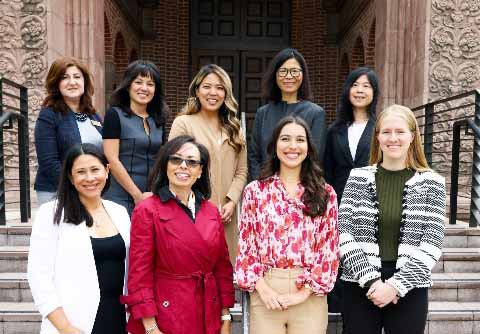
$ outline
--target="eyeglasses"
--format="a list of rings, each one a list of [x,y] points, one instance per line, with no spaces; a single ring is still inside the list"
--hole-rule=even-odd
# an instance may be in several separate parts
[[[194,168],[202,164],[203,163],[199,160],[191,159],[185,159],[181,157],[172,155],[168,157],[168,161],[174,165],[177,166],[181,165],[184,161],[188,168]]]
[[[278,69],[277,73],[279,77],[285,77],[290,73],[292,77],[297,77],[301,75],[302,71],[302,69],[298,68],[282,68]]]

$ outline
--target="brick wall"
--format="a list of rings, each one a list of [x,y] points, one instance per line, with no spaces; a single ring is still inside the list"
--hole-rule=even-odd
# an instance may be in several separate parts
[[[179,112],[186,100],[188,94],[189,76],[189,4],[188,0],[180,0],[178,1],[166,1],[157,6],[154,17],[154,38],[142,41],[141,52],[143,58],[153,61],[160,69],[164,85],[167,102],[171,112],[169,127],[175,115]]]
[[[136,27],[120,8],[115,0],[105,0],[104,34],[105,46],[105,88],[106,104],[108,104],[110,94],[120,81],[128,64],[132,54],[137,54],[140,49],[141,36],[139,27]]]
[[[323,8],[320,1],[312,0],[293,0],[291,6],[291,43],[293,47],[298,49],[304,56],[308,65],[314,98],[314,102],[324,107],[329,121],[334,120],[337,102],[337,93],[336,86],[338,75],[338,51],[337,46],[327,43],[327,14]]]
[[[352,70],[359,67],[365,66],[365,53],[364,44],[361,38],[362,37],[357,37],[355,44],[355,45],[351,51],[351,63],[350,70]]]

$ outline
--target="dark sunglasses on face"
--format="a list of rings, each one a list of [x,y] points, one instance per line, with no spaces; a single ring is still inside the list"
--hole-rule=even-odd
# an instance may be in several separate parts
[[[178,166],[185,162],[186,166],[190,168],[194,168],[202,164],[200,160],[190,159],[186,159],[178,156],[172,155],[170,155],[168,159],[169,162],[176,166]]]

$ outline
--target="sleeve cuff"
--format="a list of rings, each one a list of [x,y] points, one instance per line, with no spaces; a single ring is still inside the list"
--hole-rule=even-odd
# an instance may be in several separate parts
[[[386,281],[397,290],[399,296],[403,298],[408,292],[408,290],[399,280],[394,277],[392,277]]]
[[[46,318],[47,316],[58,308],[62,306],[58,298],[56,296],[51,298],[51,300],[45,303],[39,304],[35,306],[37,306],[39,311],[43,318]]]
[[[139,319],[147,317],[152,317],[158,314],[156,305],[154,299],[154,295],[152,291],[148,290],[142,290],[127,296],[120,296],[120,302],[123,304],[127,304],[129,310],[131,314],[134,319]]]
[[[375,271],[374,272],[370,272],[363,276],[358,279],[358,281],[359,285],[363,288],[366,287],[366,284],[371,281],[377,279],[381,277],[380,273]]]

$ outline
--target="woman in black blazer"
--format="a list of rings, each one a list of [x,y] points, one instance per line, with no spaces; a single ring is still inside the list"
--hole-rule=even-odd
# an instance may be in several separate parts
[[[43,103],[36,123],[34,132],[36,152],[38,161],[38,168],[34,186],[36,191],[38,204],[42,204],[52,199],[55,195],[62,164],[67,152],[73,145],[83,143],[90,143],[102,148],[102,128],[101,119],[92,104],[92,98],[94,91],[92,76],[87,67],[77,59],[72,57],[63,57],[54,61],[50,67],[45,84],[47,95]]]
[[[346,182],[350,173],[351,169],[368,165],[371,137],[374,128],[376,108],[379,92],[377,76],[373,70],[365,67],[361,67],[350,72],[344,84],[341,97],[341,100],[337,114],[337,119],[329,129],[327,135],[324,167],[326,175],[326,181],[333,186],[337,194],[338,202],[340,202]]]
[[[350,72],[343,86],[340,104],[337,114],[337,119],[328,130],[327,134],[324,166],[327,183],[333,186],[337,194],[338,205],[340,202],[351,169],[368,165],[371,139],[374,128],[377,102],[379,94],[378,81],[376,74],[371,68],[361,67]],[[341,284],[338,280],[333,290],[328,295],[329,312],[343,312],[343,290]]]

